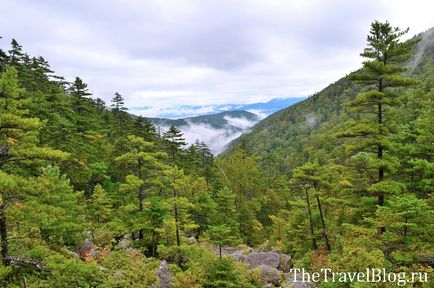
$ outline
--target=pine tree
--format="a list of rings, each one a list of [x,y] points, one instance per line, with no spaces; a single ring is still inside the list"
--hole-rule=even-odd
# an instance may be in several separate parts
[[[24,54],[22,51],[22,46],[14,39],[12,39],[11,44],[11,48],[8,52],[9,58],[8,64],[12,65],[10,66],[15,66],[17,70],[21,70],[18,68],[23,64],[22,62],[22,58]]]
[[[249,245],[253,244],[257,239],[259,230],[262,230],[262,225],[257,219],[256,213],[261,209],[261,197],[264,187],[264,183],[257,162],[258,158],[255,156],[248,156],[243,149],[238,149],[221,162],[216,163],[221,173],[226,185],[235,195],[235,203],[238,214],[238,221],[240,225],[240,234],[243,240]]]
[[[168,131],[167,131],[163,134],[163,138],[166,148],[167,151],[172,163],[175,164],[180,160],[179,158],[181,154],[182,149],[186,144],[185,140],[181,131],[173,125],[171,125]]]
[[[347,131],[340,134],[342,136],[356,138],[354,145],[346,148],[353,153],[367,152],[371,166],[369,170],[376,169],[376,175],[371,175],[369,191],[378,197],[378,206],[384,206],[385,194],[399,193],[400,189],[399,183],[387,178],[387,173],[392,173],[398,164],[398,159],[393,156],[391,149],[392,144],[390,140],[391,130],[391,120],[388,114],[391,106],[399,105],[395,88],[413,85],[415,81],[400,75],[407,69],[400,64],[407,60],[411,57],[411,51],[414,41],[400,42],[400,38],[407,33],[408,29],[402,31],[396,27],[392,27],[388,22],[382,23],[376,21],[371,24],[371,29],[367,38],[368,46],[360,56],[367,58],[363,65],[362,72],[352,75],[353,80],[366,86],[365,90],[356,96],[350,103],[350,108],[355,112],[363,113],[361,121],[350,123],[350,127]]]
[[[110,199],[104,189],[99,183],[95,187],[91,197],[87,202],[88,210],[88,214],[91,221],[97,225],[105,224],[110,218],[112,211],[111,203]]]
[[[232,233],[232,229],[226,225],[222,224],[223,225],[213,226],[209,226],[207,232],[209,238],[214,245],[218,245],[219,249],[219,257],[221,260],[222,256],[222,247],[226,245],[233,245],[237,241]]]
[[[145,189],[149,189],[152,187],[156,171],[164,167],[159,160],[166,157],[165,153],[153,151],[154,143],[145,141],[143,139],[133,135],[129,135],[127,138],[128,141],[127,146],[127,152],[116,158],[116,161],[122,164],[130,174],[126,178],[126,183],[122,184],[121,189],[126,192],[136,192],[137,206],[137,210],[141,216],[144,207]],[[139,230],[139,238],[143,239],[144,222]]]
[[[6,68],[7,59],[8,59],[7,55],[0,47],[0,73],[4,71]],[[2,39],[1,35],[0,38],[1,39]]]
[[[40,147],[38,141],[38,131],[43,124],[37,119],[27,117],[28,110],[26,108],[28,102],[21,97],[24,91],[18,84],[18,74],[16,68],[9,68],[5,72],[0,74],[0,169],[1,173],[0,188],[1,197],[0,210],[0,224],[1,250],[3,265],[10,265],[8,237],[8,227],[6,218],[8,205],[14,200],[18,192],[11,181],[25,171],[20,170],[26,166],[32,166],[38,163],[38,159],[64,159],[67,155],[63,152],[44,147]]]
[[[143,138],[145,141],[154,142],[159,141],[158,137],[155,126],[154,126],[152,122],[145,118],[141,116],[139,116],[133,121],[134,134],[138,136]]]
[[[78,192],[74,191],[65,175],[61,175],[59,168],[54,166],[43,167],[41,176],[22,183],[21,194],[17,197],[18,201],[22,201],[21,205],[16,205],[9,207],[15,219],[21,219],[21,223],[13,232],[22,237],[27,237],[36,241],[39,237],[52,245],[60,247],[64,245],[71,246],[76,246],[81,238],[82,232],[84,228],[84,214],[83,207],[79,205],[79,201],[82,195]]]
[[[192,222],[190,210],[195,207],[188,197],[191,193],[192,188],[190,184],[192,180],[184,174],[184,171],[176,166],[165,169],[165,182],[168,194],[168,201],[171,206],[172,217],[173,216],[176,243],[177,247],[181,245],[181,233],[196,230],[199,226]]]
[[[125,112],[125,111],[129,110],[124,106],[124,99],[120,93],[116,92],[115,92],[114,96],[111,101],[111,110],[115,119],[116,123],[116,127],[117,131],[121,132],[122,131],[126,131],[124,123],[127,116]]]
[[[78,132],[80,133],[84,132],[88,130],[89,124],[86,115],[90,115],[92,111],[90,103],[90,96],[92,95],[89,91],[86,83],[84,83],[82,79],[77,76],[74,81],[68,89],[69,94],[71,98],[71,103],[72,107],[76,114],[75,124]]]
[[[215,225],[226,225],[231,231],[233,236],[239,235],[239,227],[237,219],[237,212],[235,204],[235,195],[228,187],[224,187],[218,191],[214,199],[216,203],[215,214],[212,223]]]
[[[314,230],[314,226],[312,216],[312,210],[309,193],[311,191],[313,191],[316,199],[318,210],[320,216],[322,229],[322,233],[327,250],[331,249],[325,218],[323,211],[322,203],[320,199],[321,186],[325,185],[325,184],[321,176],[321,169],[317,160],[313,162],[308,162],[301,166],[295,169],[293,173],[292,183],[299,185],[303,189],[305,193],[311,232],[312,242],[313,249],[317,249],[317,247]]]

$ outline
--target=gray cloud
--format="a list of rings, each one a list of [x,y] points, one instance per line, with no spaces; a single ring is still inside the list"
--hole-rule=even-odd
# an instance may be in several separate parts
[[[360,67],[361,60],[358,55],[365,45],[365,38],[371,21],[390,19],[391,23],[403,27],[410,26],[414,34],[434,25],[430,13],[433,9],[431,1],[414,0],[410,6],[407,1],[377,0],[353,1],[340,0],[282,1],[256,0],[182,0],[178,1],[148,0],[120,0],[102,1],[68,0],[58,1],[2,0],[0,14],[0,36],[6,37],[0,41],[0,47],[8,47],[6,42],[15,37],[31,55],[43,55],[57,73],[71,79],[75,76],[82,76],[96,96],[108,101],[117,90],[125,97],[127,106],[152,106],[151,111],[156,111],[178,104],[205,105],[232,103],[248,103],[268,100],[274,97],[297,97],[312,94],[338,78]]]

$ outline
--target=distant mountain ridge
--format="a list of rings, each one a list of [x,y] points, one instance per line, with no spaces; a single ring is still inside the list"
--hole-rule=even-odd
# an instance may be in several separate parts
[[[262,117],[267,116],[278,111],[286,108],[307,98],[305,97],[299,97],[295,98],[274,98],[266,102],[262,102],[246,104],[229,104],[207,105],[175,105],[168,107],[160,108],[157,112],[153,111],[154,108],[150,106],[129,107],[129,110],[133,113],[145,115],[151,113],[157,113],[159,118],[176,119],[193,118],[191,117],[216,114],[221,112],[234,111],[240,111],[242,110],[254,113]]]
[[[226,111],[214,114],[206,115],[202,115],[193,117],[189,117],[181,119],[152,118],[146,118],[149,120],[156,126],[168,126],[173,125],[179,127],[188,126],[192,124],[204,125],[208,125],[213,128],[220,129],[227,128],[228,125],[235,130],[241,130],[243,129],[230,124],[230,119],[244,119],[252,122],[256,122],[260,121],[260,117],[253,113],[246,111],[242,111],[236,110],[234,111]]]

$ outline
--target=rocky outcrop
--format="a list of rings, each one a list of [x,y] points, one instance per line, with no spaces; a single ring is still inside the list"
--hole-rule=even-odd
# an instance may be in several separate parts
[[[118,245],[117,243],[116,248],[121,249],[127,249],[132,247],[132,240],[127,238],[125,238],[118,242]]]
[[[237,261],[243,262],[252,269],[259,270],[260,280],[264,287],[306,288],[313,288],[315,287],[313,283],[294,281],[291,273],[289,273],[292,266],[291,260],[291,256],[280,252],[276,250],[268,251],[256,251],[250,247],[241,246],[237,247],[225,247],[223,250],[223,254],[231,257]]]
[[[111,250],[106,248],[107,249],[101,249],[91,241],[87,239],[79,246],[78,251],[77,251],[80,258],[81,259],[86,262],[92,262],[94,261],[99,262],[111,252]]]
[[[78,249],[78,253],[81,258],[82,258],[87,254],[94,249],[95,246],[91,240],[86,239],[80,246]]]
[[[173,275],[169,268],[168,263],[164,260],[163,260],[158,268],[157,273],[157,274],[159,281],[159,285],[156,287],[161,288],[171,288],[172,286],[171,284]]]
[[[255,269],[259,269],[260,273],[260,280],[264,285],[264,287],[277,287],[280,285],[278,284],[282,282],[282,272],[271,266],[262,264]]]
[[[240,260],[248,265],[253,268],[263,265],[266,265],[277,269],[279,265],[280,261],[280,256],[278,253],[274,252],[254,252],[252,253],[247,255],[243,255]]]
[[[279,287],[286,288],[315,288],[315,285],[312,283],[308,282],[294,281],[294,279],[290,278],[291,279],[286,279],[282,285]]]

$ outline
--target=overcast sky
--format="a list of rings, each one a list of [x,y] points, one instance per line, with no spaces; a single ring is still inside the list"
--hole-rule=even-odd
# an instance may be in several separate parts
[[[358,55],[364,47],[370,23],[374,20],[388,20],[395,26],[410,27],[410,34],[414,35],[434,26],[434,1],[368,0],[357,1],[345,0],[238,0],[165,0],[103,0],[99,1],[81,0],[30,0],[0,0],[0,37],[0,47],[7,49],[11,38],[17,39],[25,51],[34,56],[43,56],[57,73],[71,80],[75,76],[82,77],[94,94],[108,102],[116,90],[125,97],[127,106],[152,106],[149,116],[157,116],[158,108],[181,104],[202,105],[234,103],[247,103],[265,101],[275,97],[293,97],[308,96],[359,67],[362,60]]]

